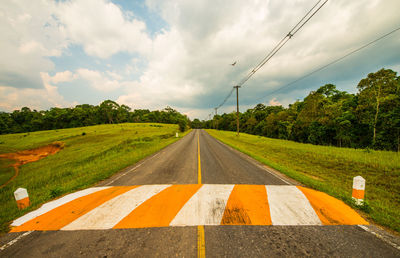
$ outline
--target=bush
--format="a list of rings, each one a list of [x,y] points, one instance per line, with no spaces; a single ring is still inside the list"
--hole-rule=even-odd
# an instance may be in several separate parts
[[[185,119],[181,119],[178,121],[179,129],[182,133],[183,132],[186,130],[187,122]]]

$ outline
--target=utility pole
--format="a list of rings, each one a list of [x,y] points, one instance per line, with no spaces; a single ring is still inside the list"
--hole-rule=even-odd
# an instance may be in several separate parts
[[[240,86],[234,86],[234,88],[236,88],[237,104],[237,136],[239,136],[239,97],[238,88],[239,90]]]

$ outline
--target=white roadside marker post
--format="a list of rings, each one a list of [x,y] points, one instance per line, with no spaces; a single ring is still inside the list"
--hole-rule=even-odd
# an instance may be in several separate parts
[[[353,178],[353,184],[352,199],[355,200],[356,205],[363,205],[364,200],[365,188],[365,184],[366,180],[362,177],[361,176],[357,176]]]
[[[17,203],[17,205],[20,210],[23,209],[27,208],[30,204],[30,202],[27,190],[24,188],[19,188],[14,192],[14,196]]]
[[[178,132],[177,131],[175,136],[176,136],[177,139],[179,136]]]

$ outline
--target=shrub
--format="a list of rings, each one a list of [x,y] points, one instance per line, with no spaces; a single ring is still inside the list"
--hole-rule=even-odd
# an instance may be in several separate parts
[[[178,121],[179,129],[182,133],[183,132],[186,130],[187,122],[185,119],[181,119]]]

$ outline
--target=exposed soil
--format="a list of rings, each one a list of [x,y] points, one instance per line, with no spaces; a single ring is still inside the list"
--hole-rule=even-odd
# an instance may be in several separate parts
[[[55,142],[51,144],[46,146],[45,146],[29,150],[26,150],[18,152],[12,153],[0,154],[0,158],[7,159],[15,160],[17,162],[11,165],[15,170],[14,176],[10,178],[7,182],[0,186],[0,188],[4,187],[18,176],[20,166],[28,163],[37,161],[50,155],[52,155],[64,148],[64,142]]]

